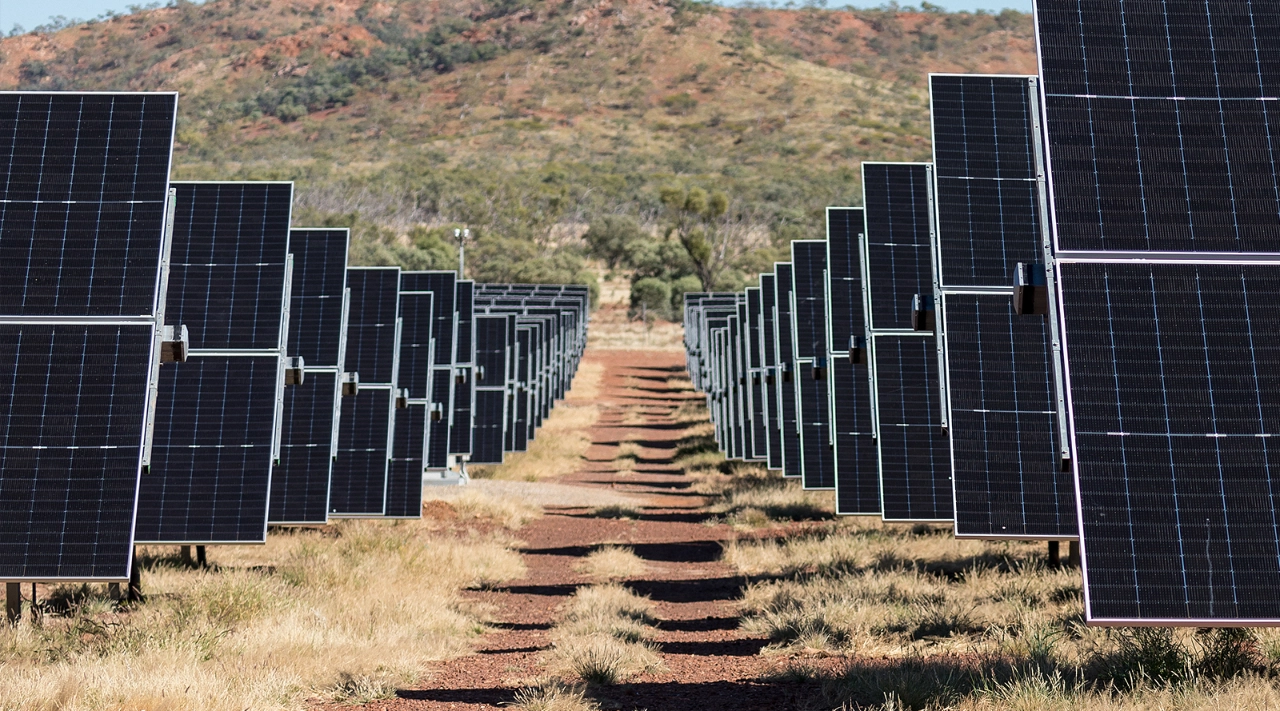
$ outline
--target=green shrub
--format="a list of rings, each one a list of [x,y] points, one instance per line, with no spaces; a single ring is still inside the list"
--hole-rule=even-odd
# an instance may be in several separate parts
[[[633,311],[638,312],[644,307],[650,314],[665,316],[669,314],[671,299],[671,286],[666,282],[658,278],[648,277],[636,281],[631,288],[631,305]]]
[[[625,215],[605,215],[593,221],[584,236],[591,254],[605,261],[609,269],[613,269],[626,260],[631,244],[647,238],[636,219]]]

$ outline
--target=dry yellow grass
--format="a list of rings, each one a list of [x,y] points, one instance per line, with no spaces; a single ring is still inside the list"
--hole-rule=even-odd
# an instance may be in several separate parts
[[[555,645],[542,655],[542,662],[554,677],[596,684],[613,684],[643,673],[664,668],[661,657],[648,642],[654,632],[653,603],[620,585],[611,583],[579,589],[567,604],[559,622],[550,634]]]
[[[0,708],[11,710],[149,709],[207,711],[303,708],[305,698],[357,701],[392,695],[396,687],[415,681],[430,661],[461,655],[484,626],[458,595],[462,588],[512,579],[525,573],[520,556],[498,540],[481,536],[466,540],[430,531],[429,521],[344,521],[327,533],[303,530],[271,536],[266,546],[210,548],[211,569],[183,568],[170,548],[145,549],[143,556],[167,555],[143,567],[142,582],[149,600],[127,612],[115,612],[103,586],[58,589],[53,596],[73,603],[65,616],[46,615],[38,625],[26,620],[15,628],[0,628]]]
[[[1276,708],[1280,693],[1270,672],[1280,660],[1280,632],[1270,630],[1203,634],[1193,630],[1132,630],[1084,626],[1079,569],[1047,567],[1043,543],[962,541],[954,539],[948,527],[886,524],[876,520],[854,519],[827,524],[822,530],[789,538],[730,542],[723,558],[741,574],[770,578],[747,586],[741,604],[744,631],[771,639],[767,653],[845,656],[843,671],[796,672],[815,677],[827,705],[892,708],[1005,709]]]
[[[575,565],[575,569],[596,580],[607,581],[633,578],[644,574],[648,568],[645,562],[637,556],[631,548],[612,545],[605,545],[594,550]]]
[[[636,442],[630,441],[623,441],[618,447],[617,451],[614,458],[614,464],[618,472],[624,475],[634,470],[640,456],[641,447]]]
[[[550,680],[538,685],[521,689],[517,692],[511,707],[520,711],[598,711],[600,705],[586,697],[585,690],[581,685],[571,686],[557,680]]]
[[[543,508],[510,496],[499,496],[473,488],[468,488],[460,494],[449,499],[450,503],[463,519],[474,518],[494,520],[509,529],[516,529],[543,515]]]

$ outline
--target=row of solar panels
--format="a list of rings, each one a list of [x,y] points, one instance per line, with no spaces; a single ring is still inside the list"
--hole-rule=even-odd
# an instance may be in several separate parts
[[[930,76],[933,163],[863,163],[863,208],[828,208],[827,240],[792,242],[791,258],[743,293],[687,294],[685,320],[690,373],[708,397],[719,443],[731,457],[762,461],[813,488],[835,488],[838,512],[903,521],[953,521],[958,537],[1080,540],[1087,620],[1104,624],[1246,625],[1280,623],[1280,447],[1270,446],[1280,422],[1280,138],[1274,106],[1280,105],[1280,5],[1175,0],[1139,6],[1117,0],[1036,0],[1039,76]]]
[[[287,182],[172,182],[168,179],[178,96],[160,93],[14,93],[0,96],[0,403],[0,581],[126,580],[135,543],[215,544],[263,542],[269,525],[322,523],[334,517],[420,517],[423,479],[449,480],[462,462],[501,463],[504,452],[522,450],[572,378],[585,345],[589,298],[585,287],[483,284],[456,279],[454,272],[403,272],[397,267],[347,267],[348,230],[291,228],[293,185]]]

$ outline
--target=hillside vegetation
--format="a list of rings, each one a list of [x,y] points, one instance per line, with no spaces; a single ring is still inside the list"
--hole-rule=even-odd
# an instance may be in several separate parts
[[[175,177],[191,179],[291,178],[299,181],[295,223],[352,224],[358,236],[357,260],[421,268],[453,265],[452,226],[466,223],[480,239],[468,258],[477,279],[590,281],[580,237],[589,223],[608,215],[629,215],[660,241],[681,216],[662,190],[701,188],[727,198],[727,209],[704,220],[722,268],[713,272],[679,264],[654,276],[671,282],[696,273],[731,288],[769,264],[790,239],[822,236],[824,206],[859,203],[861,160],[924,160],[930,158],[926,76],[930,71],[1029,73],[1035,69],[1030,17],[1009,10],[997,15],[927,11],[725,8],[682,0],[385,0],[216,0],[199,5],[184,2],[79,24],[49,26],[0,41],[0,89],[180,90],[181,94]]]

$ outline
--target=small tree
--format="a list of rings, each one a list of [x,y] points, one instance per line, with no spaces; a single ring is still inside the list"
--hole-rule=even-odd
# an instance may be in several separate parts
[[[584,238],[592,255],[604,260],[609,269],[613,269],[625,260],[629,248],[633,243],[645,239],[645,234],[638,223],[631,216],[619,215],[606,215],[592,222]]]
[[[636,281],[631,288],[631,302],[633,311],[639,312],[643,306],[646,311],[655,315],[668,316],[671,302],[671,286],[660,279],[648,277]]]
[[[698,186],[687,191],[677,187],[665,187],[660,192],[660,198],[667,211],[669,221],[668,238],[674,234],[683,245],[694,265],[695,274],[699,277],[704,290],[711,290],[719,274],[724,268],[729,245],[728,235],[721,227],[720,220],[728,210],[729,203],[727,195],[720,191],[708,192]]]

